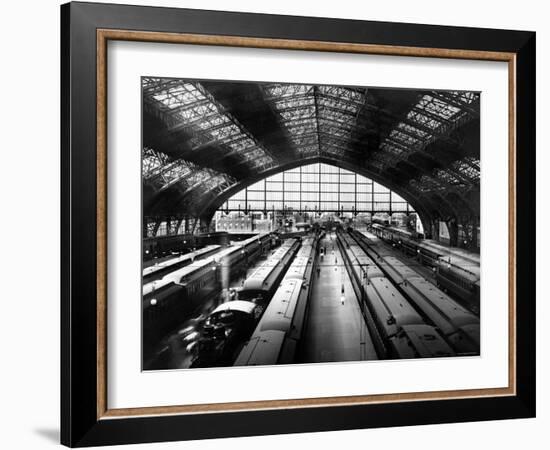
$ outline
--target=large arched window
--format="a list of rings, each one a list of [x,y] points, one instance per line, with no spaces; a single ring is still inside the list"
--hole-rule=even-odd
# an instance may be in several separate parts
[[[316,163],[299,167],[276,174],[258,182],[235,194],[219,208],[220,212],[253,212],[288,211],[312,213],[394,213],[398,212],[409,213],[414,212],[413,208],[401,197],[387,188],[365,177],[348,170],[322,163]]]

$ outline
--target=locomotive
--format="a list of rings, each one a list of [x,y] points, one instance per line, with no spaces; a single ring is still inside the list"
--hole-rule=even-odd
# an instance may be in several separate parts
[[[151,349],[154,344],[192,313],[200,304],[217,294],[221,290],[223,281],[229,279],[246,270],[249,264],[255,260],[265,246],[269,246],[271,242],[269,234],[263,234],[241,241],[206,258],[197,260],[181,268],[171,272],[160,279],[144,284],[142,291],[142,313],[144,353]]]
[[[300,239],[286,239],[279,248],[244,281],[243,285],[237,292],[237,300],[224,303],[208,317],[206,323],[218,332],[212,333],[203,333],[198,343],[198,353],[191,367],[215,367],[231,365],[236,356],[240,346],[250,335],[254,325],[260,319],[291,263],[300,246]],[[218,313],[226,308],[237,304],[243,307],[239,314],[232,310],[230,325],[223,320],[224,315]]]

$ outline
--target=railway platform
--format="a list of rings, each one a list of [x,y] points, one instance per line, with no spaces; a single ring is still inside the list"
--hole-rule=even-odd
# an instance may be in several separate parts
[[[340,252],[336,242],[336,235],[329,233],[320,243],[320,248],[325,248],[325,257],[319,259],[320,271],[314,273],[312,283],[312,291],[305,334],[303,341],[300,362],[306,363],[368,360],[377,359],[375,351],[354,292]],[[345,290],[342,294],[342,284]]]

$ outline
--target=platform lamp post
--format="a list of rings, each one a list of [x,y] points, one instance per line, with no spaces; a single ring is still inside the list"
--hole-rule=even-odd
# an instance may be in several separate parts
[[[368,271],[369,265],[366,265],[363,271],[362,272],[363,275],[362,280],[362,290],[361,307],[364,312],[366,307],[367,295],[366,286],[368,286]]]
[[[156,298],[152,298],[150,301],[150,305],[152,306],[156,306],[157,304],[158,303]],[[153,281],[151,293],[151,294],[155,295],[154,294],[156,290],[156,281]]]
[[[345,268],[343,264],[341,267],[341,304],[344,305],[345,301],[345,287],[344,280],[345,282],[344,270]]]

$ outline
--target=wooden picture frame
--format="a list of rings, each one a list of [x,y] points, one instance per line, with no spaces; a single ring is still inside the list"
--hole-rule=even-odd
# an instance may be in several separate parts
[[[421,424],[535,417],[535,37],[532,32],[374,22],[86,3],[69,3],[61,7],[61,119],[61,191],[62,212],[61,247],[62,274],[61,285],[61,387],[61,442],[69,446],[83,446],[336,430]],[[107,43],[116,40],[334,52],[505,61],[509,71],[509,312],[509,383],[507,388],[262,401],[127,409],[109,409],[107,403],[106,316],[107,231],[106,227],[107,77]]]

